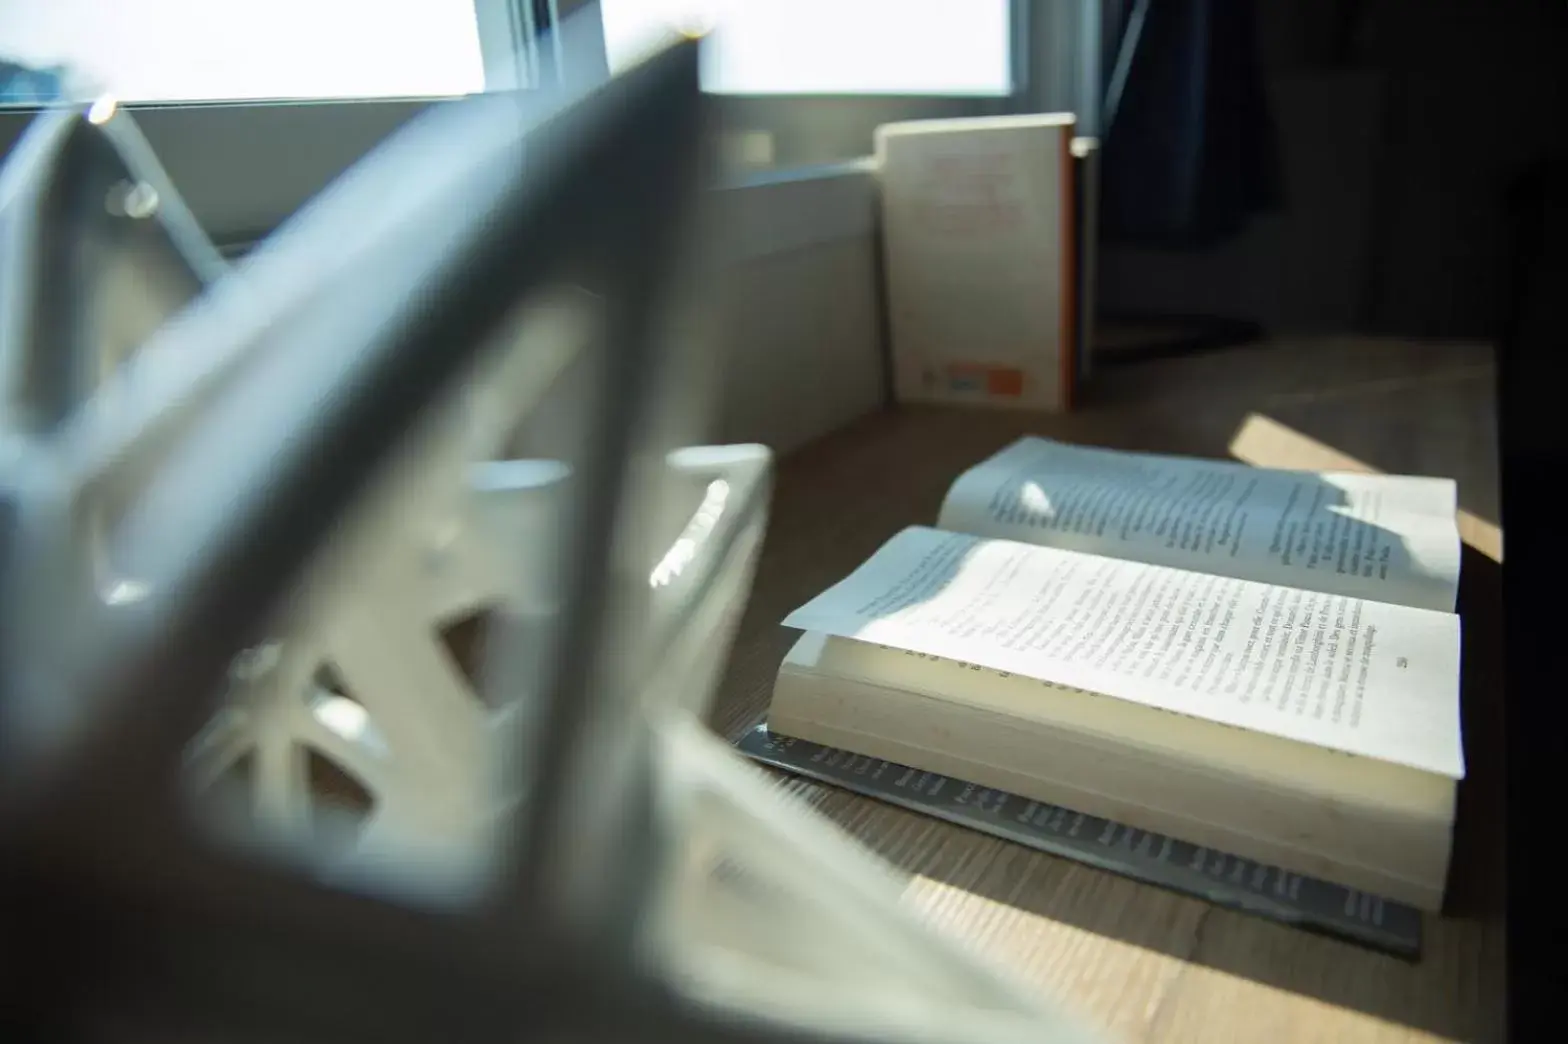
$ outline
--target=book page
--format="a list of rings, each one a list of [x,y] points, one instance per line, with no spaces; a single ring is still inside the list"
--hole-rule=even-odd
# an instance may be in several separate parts
[[[1446,479],[1350,473],[1318,473],[1263,469],[1236,463],[1093,449],[1029,436],[965,473],[952,486],[937,523],[941,528],[1318,591],[1446,611],[1455,608],[1460,560],[1456,484]]]
[[[850,576],[785,618],[785,625],[947,658],[1083,689],[1144,705],[1458,778],[1464,774],[1459,714],[1459,618],[1445,613],[913,526],[899,534]]]

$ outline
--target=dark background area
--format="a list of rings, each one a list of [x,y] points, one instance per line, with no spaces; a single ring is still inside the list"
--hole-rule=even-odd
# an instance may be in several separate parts
[[[1111,313],[1197,314],[1256,321],[1272,332],[1381,334],[1436,338],[1493,339],[1500,333],[1509,307],[1510,195],[1547,150],[1561,149],[1568,126],[1564,102],[1565,4],[1530,0],[1257,0],[1257,49],[1280,153],[1282,207],[1254,217],[1240,233],[1215,246],[1183,249],[1107,246],[1100,253],[1101,310]]]

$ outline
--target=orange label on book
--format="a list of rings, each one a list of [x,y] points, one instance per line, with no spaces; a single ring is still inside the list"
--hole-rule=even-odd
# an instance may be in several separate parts
[[[974,363],[955,362],[947,365],[946,370],[949,391],[983,393],[990,396],[1015,398],[1023,395],[1024,383],[1024,372],[1017,367],[997,367]]]
[[[987,375],[987,392],[993,396],[1018,397],[1023,394],[1024,374],[1020,368],[991,368]]]

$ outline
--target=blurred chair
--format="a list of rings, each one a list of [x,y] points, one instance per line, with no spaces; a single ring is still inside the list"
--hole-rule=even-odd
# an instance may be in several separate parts
[[[690,220],[708,167],[695,44],[684,42],[578,97],[485,96],[438,108],[398,133],[236,266],[219,260],[122,110],[46,113],[0,174],[0,742],[0,944],[12,958],[1,1004],[8,1027],[34,1037],[345,1040],[581,1039],[990,1041],[1086,1039],[1008,980],[904,916],[885,870],[700,726],[745,601],[765,522],[770,457],[763,448],[701,446],[717,360],[702,317],[723,271]]]

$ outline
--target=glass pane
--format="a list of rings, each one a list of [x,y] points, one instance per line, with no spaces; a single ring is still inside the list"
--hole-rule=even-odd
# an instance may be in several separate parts
[[[1005,95],[1011,92],[1009,0],[606,0],[602,0],[607,54],[612,71],[632,62],[672,30],[687,26],[711,26],[713,33],[703,67],[703,86],[711,92],[741,94],[853,94]]]
[[[166,101],[451,96],[484,90],[484,74],[473,0],[8,0],[0,3],[0,102],[26,103],[61,96],[83,98],[106,92],[126,101]]]

